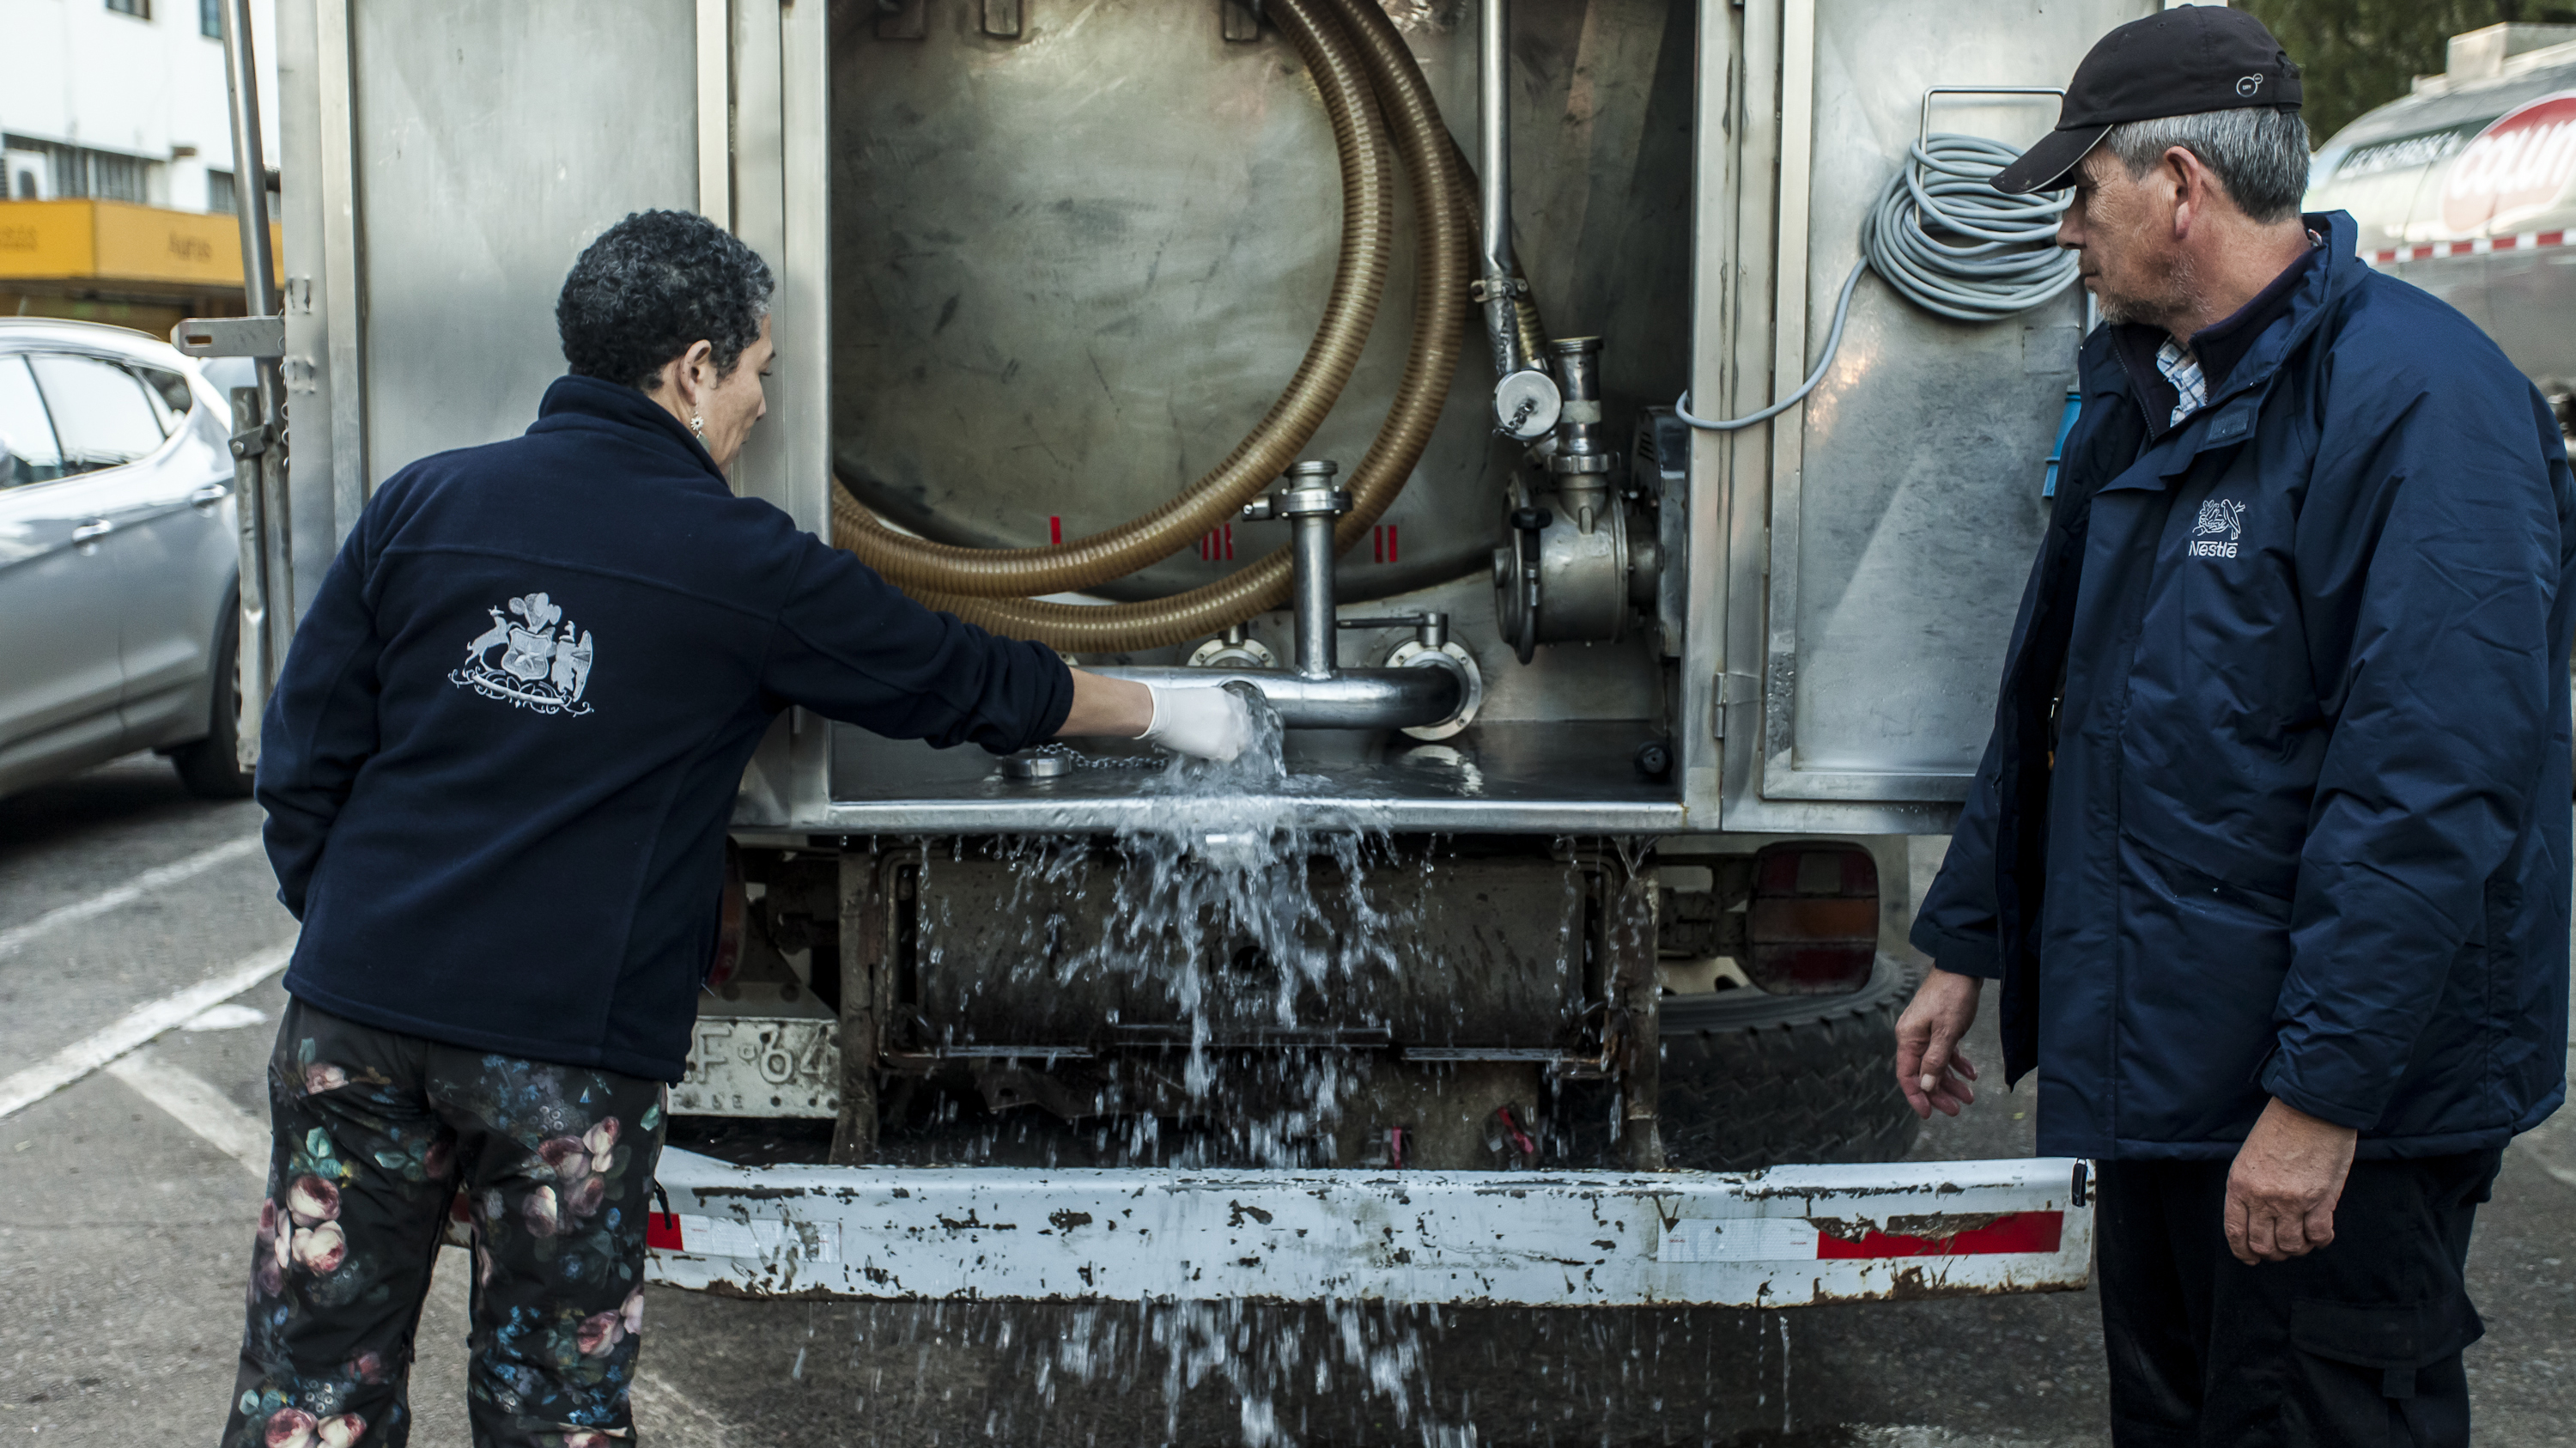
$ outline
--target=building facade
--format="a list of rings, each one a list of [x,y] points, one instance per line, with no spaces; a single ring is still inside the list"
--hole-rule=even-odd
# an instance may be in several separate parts
[[[235,202],[244,193],[234,168],[222,30],[223,0],[0,0],[0,315],[43,315],[109,322],[163,336],[185,316],[235,314],[244,310]],[[271,0],[252,0],[253,30],[261,62],[260,97],[269,156],[277,153]],[[266,178],[274,200],[278,174]]]
[[[233,211],[236,194],[220,23],[222,0],[0,0],[0,173],[8,200],[103,199],[192,212]],[[260,42],[263,131],[275,155],[274,71],[268,53],[274,0],[252,0],[254,35]]]

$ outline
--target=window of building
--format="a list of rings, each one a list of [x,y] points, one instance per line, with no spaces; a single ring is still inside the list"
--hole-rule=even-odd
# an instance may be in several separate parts
[[[209,38],[221,39],[223,34],[223,0],[200,0],[200,22],[201,34]]]
[[[140,19],[150,20],[150,0],[105,0],[106,9],[112,12],[133,16]]]
[[[236,174],[229,170],[210,169],[206,173],[208,186],[206,211],[219,214],[236,214],[242,201]],[[278,214],[281,192],[280,175],[273,169],[269,175],[266,189],[268,206],[272,219]]]
[[[96,197],[141,203],[147,200],[150,163],[139,158],[94,152],[85,154],[90,170],[88,194]]]
[[[9,151],[42,156],[50,173],[50,194],[55,199],[91,197],[138,202],[146,202],[153,160],[10,135],[0,138],[0,146]],[[8,188],[13,193],[20,189],[13,177]]]

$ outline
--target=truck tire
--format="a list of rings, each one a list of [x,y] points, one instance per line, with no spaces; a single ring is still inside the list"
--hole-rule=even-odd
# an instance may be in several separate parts
[[[1856,993],[1840,996],[1776,996],[1752,988],[1662,997],[1660,1128],[1669,1166],[1686,1169],[1740,1171],[1791,1163],[1855,1163],[1899,1159],[1913,1146],[1921,1126],[1899,1089],[1894,1076],[1894,1025],[1914,986],[1914,971],[1881,954],[1869,981]]]
[[[239,665],[238,652],[239,606],[236,598],[228,594],[210,660],[213,682],[208,736],[173,750],[169,757],[184,787],[198,797],[209,799],[239,799],[252,794],[253,774],[239,766],[237,751],[239,697]]]

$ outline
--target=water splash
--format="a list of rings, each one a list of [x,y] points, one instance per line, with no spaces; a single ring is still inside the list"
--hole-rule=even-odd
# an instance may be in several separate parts
[[[1111,1001],[1101,1112],[1084,1143],[1097,1164],[1297,1168],[1368,1163],[1338,1161],[1337,1129],[1367,1084],[1364,1056],[1341,1036],[1368,1031],[1371,987],[1402,968],[1387,944],[1392,924],[1371,881],[1436,868],[1420,851],[1401,855],[1383,831],[1318,827],[1305,803],[1328,783],[1289,770],[1276,717],[1257,707],[1253,746],[1224,766],[1176,760],[1138,774],[1134,821],[1111,842],[1045,837],[963,844],[923,860],[921,978],[942,1046],[983,1050],[1045,1043],[988,1039],[1019,1027],[1020,1004],[1050,997]],[[1166,1441],[1178,1439],[1184,1399],[1219,1384],[1237,1403],[1239,1440],[1249,1448],[1299,1443],[1310,1404],[1363,1394],[1427,1445],[1472,1445],[1475,1432],[1429,1411],[1423,1332],[1437,1329],[1438,1312],[1347,1302],[1313,1310],[1239,1301],[1068,1308],[1060,1332],[1023,1348],[1027,1379],[1043,1404],[1065,1383],[1160,1389]],[[998,863],[1009,873],[992,922],[927,916],[950,905],[939,872]],[[960,925],[1017,935],[970,963],[943,953]],[[1146,1361],[1160,1364],[1153,1381],[1134,1381]]]

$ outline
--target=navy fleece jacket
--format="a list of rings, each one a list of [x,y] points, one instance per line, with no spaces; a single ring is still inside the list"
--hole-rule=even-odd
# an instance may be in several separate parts
[[[1071,709],[1071,674],[1050,649],[1002,639],[916,604],[765,502],[737,497],[687,430],[638,391],[594,378],[555,381],[524,437],[420,460],[385,482],[350,533],[299,629],[264,722],[257,788],[281,899],[305,926],[285,985],[300,1000],[357,1021],[470,1048],[677,1081],[717,927],[723,835],[743,770],[772,717],[790,703],[891,736],[1013,751],[1055,734]]]

